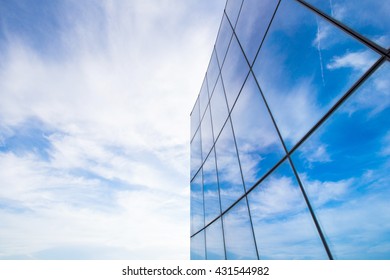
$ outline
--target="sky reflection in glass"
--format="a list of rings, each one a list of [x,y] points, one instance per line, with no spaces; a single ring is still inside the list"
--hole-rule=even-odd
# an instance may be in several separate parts
[[[217,138],[227,118],[228,114],[228,109],[227,105],[224,91],[221,78],[220,76],[219,78],[210,101],[211,105],[211,109],[212,117],[213,129],[215,138]]]
[[[226,95],[229,107],[231,109],[246,78],[249,71],[249,67],[244,56],[235,36],[234,36],[232,40],[222,68],[221,73]]]
[[[228,0],[225,9],[230,21],[233,26],[233,28],[236,24],[239,13],[243,0]]]
[[[207,259],[212,260],[221,260],[225,259],[224,239],[223,237],[222,230],[222,226],[221,219],[219,219],[206,228],[206,249]]]
[[[198,233],[198,234],[191,238],[191,256],[191,260],[202,260],[206,259],[205,244],[205,232],[203,231],[201,232]]]
[[[224,211],[244,193],[244,189],[238,160],[231,126],[229,119],[223,129],[217,141],[216,146],[216,150],[217,166],[221,200],[222,207],[222,211]]]
[[[260,44],[264,36],[273,14],[279,0],[264,0],[260,1],[256,0],[245,0],[243,4],[237,24],[236,29],[237,36],[240,41],[248,60],[251,65],[258,50]]]
[[[204,115],[203,119],[201,123],[202,151],[203,159],[205,159],[213,146],[214,140],[212,128],[210,110],[210,106],[208,106]]]
[[[202,163],[202,155],[201,142],[200,129],[198,129],[191,143],[190,171],[190,175],[191,179],[195,176],[196,173],[199,169]]]
[[[293,1],[282,1],[254,65],[254,71],[257,79],[274,116],[277,124],[288,148],[292,148],[297,142],[346,91],[377,59],[378,55],[348,35]]]
[[[205,223],[206,225],[219,215],[220,215],[220,203],[218,185],[215,159],[214,150],[212,150],[209,156],[206,160],[203,166],[203,179],[204,197],[205,219]]]
[[[256,249],[253,234],[249,217],[246,199],[245,198],[241,200],[231,209],[223,216],[224,229],[225,235],[225,242],[227,259],[239,260],[242,259],[249,260],[253,259],[257,259]]]
[[[195,209],[195,213],[204,218],[202,237],[196,236],[207,247],[206,252],[196,254],[207,259],[384,259],[390,259],[390,189],[389,178],[390,134],[389,130],[390,106],[389,18],[390,7],[386,1],[370,0],[355,1],[285,0],[240,1],[228,0],[207,74],[210,101],[200,129],[191,142],[191,149],[199,159],[191,159],[191,176],[201,167],[202,159],[208,158],[200,171],[204,185],[204,213]],[[344,32],[340,22],[351,29]],[[301,188],[308,194],[306,201]],[[335,20],[327,20],[326,13]],[[325,13],[318,12],[310,3]],[[196,123],[196,116],[190,120]]]
[[[250,74],[236,103],[231,116],[237,144],[245,184],[248,189],[281,159],[285,154],[281,141],[273,124],[271,118],[252,75]]]
[[[361,0],[357,1],[339,0],[326,1],[320,0],[305,0],[309,3],[320,9],[324,12],[365,36],[372,40],[374,42],[386,49],[390,47],[390,5],[388,1],[378,0]]]
[[[313,221],[298,184],[289,163],[285,161],[268,177],[248,195],[248,197],[257,244],[259,251],[260,259],[328,259],[327,255]]]
[[[229,22],[226,16],[227,15],[224,15],[222,21],[218,35],[215,46],[216,46],[216,50],[218,59],[221,65],[223,63],[226,53],[228,47],[232,37],[233,31]]]
[[[191,189],[191,210],[191,234],[193,234],[204,227],[204,220],[203,195],[202,176],[202,172],[199,172],[191,183],[190,185]]]
[[[191,114],[191,126],[190,139],[192,140],[194,136],[196,131],[198,128],[200,123],[199,104],[199,98],[198,98],[194,106],[193,110]]]
[[[209,92],[213,92],[215,86],[220,70],[219,66],[219,62],[218,62],[215,49],[214,49],[210,62],[207,72],[207,76],[208,86]]]
[[[331,118],[294,153],[293,158],[302,181],[329,242],[336,259],[390,259],[390,178],[389,174],[390,136],[389,128],[390,110],[389,102],[390,84],[388,77],[390,76],[390,63],[386,62],[377,72],[372,75]]]

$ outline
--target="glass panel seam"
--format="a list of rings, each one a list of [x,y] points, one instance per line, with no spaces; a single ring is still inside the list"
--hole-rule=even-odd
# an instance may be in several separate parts
[[[225,242],[224,223],[222,217],[222,207],[220,191],[219,180],[218,169],[218,165],[216,157],[216,153],[215,148],[213,148],[214,152],[214,157],[216,172],[217,181],[218,193],[219,203],[220,213],[216,219],[221,218],[222,234],[223,239],[224,251],[225,260],[227,259],[226,246]],[[210,224],[215,221],[213,219]]]
[[[281,0],[279,0],[277,5],[276,6],[273,14],[265,32],[262,39],[257,51],[253,59],[253,61],[251,65],[250,66],[250,70],[252,70],[252,68],[256,61],[258,55],[264,42],[267,35],[271,26],[275,16],[277,12],[281,2]]]
[[[243,175],[242,170],[241,163],[238,151],[235,135],[233,124],[231,118],[229,114],[228,119],[230,122],[232,128],[232,132],[234,143],[237,159],[239,164],[239,168],[241,176],[242,183],[244,188],[244,194],[249,217],[251,230],[253,239],[255,246],[256,253],[257,257],[258,260],[259,258],[259,254],[257,246],[257,244],[254,231],[252,219],[247,196],[246,197],[247,192]]]

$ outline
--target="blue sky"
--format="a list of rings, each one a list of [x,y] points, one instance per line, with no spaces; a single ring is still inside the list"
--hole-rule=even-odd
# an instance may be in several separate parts
[[[189,258],[189,115],[200,88],[213,47],[222,15],[225,1],[117,1],[113,0],[99,1],[37,1],[15,0],[1,2],[0,11],[0,258],[43,259],[81,258],[92,259],[183,259]]]

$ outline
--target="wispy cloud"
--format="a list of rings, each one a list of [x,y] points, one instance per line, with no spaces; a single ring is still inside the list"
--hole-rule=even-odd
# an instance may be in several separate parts
[[[61,19],[57,31],[52,33],[54,43],[43,42],[34,45],[22,35],[13,33],[12,28],[2,30],[7,39],[1,42],[0,87],[0,119],[2,123],[0,165],[0,202],[2,210],[0,235],[2,241],[1,258],[121,258],[187,258],[189,239],[188,141],[189,121],[188,116],[204,75],[223,9],[224,1],[208,3],[169,1],[154,2],[150,1],[93,1],[87,2],[69,1],[53,14]],[[21,154],[10,148],[11,136],[20,132],[17,127],[32,121],[49,132],[43,138],[48,142],[47,157],[43,157],[33,149],[32,143],[25,139],[26,151]],[[66,248],[74,248],[73,255]]]
[[[363,71],[366,69],[367,65],[372,65],[375,60],[376,57],[374,55],[371,51],[362,51],[360,52],[347,52],[345,55],[341,56],[335,56],[330,63],[328,63],[326,67],[331,70],[337,69],[340,68],[351,68],[358,71]]]

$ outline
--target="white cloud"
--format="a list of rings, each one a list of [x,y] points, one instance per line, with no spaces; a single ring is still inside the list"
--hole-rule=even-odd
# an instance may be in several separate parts
[[[341,68],[352,68],[357,71],[362,71],[366,70],[368,65],[372,65],[374,63],[375,59],[375,54],[374,54],[369,50],[364,50],[366,51],[352,52],[347,52],[345,55],[341,56],[337,56],[333,57],[331,62],[326,65],[328,66],[326,66],[329,70],[333,70]]]
[[[3,127],[10,130],[29,119],[36,119],[55,131],[46,137],[51,145],[49,161],[45,161],[33,153],[18,155],[9,152],[1,154],[0,203],[6,203],[8,210],[19,206],[18,211],[5,211],[0,215],[2,248],[1,258],[12,256],[39,258],[45,255],[61,258],[65,247],[72,248],[78,247],[88,259],[94,251],[103,252],[98,258],[188,258],[189,241],[188,150],[189,114],[205,72],[223,10],[224,1],[209,3],[170,1],[107,1],[101,2],[67,2],[63,11],[65,21],[60,33],[58,53],[54,57],[32,47],[25,40],[10,33],[3,53],[0,71],[0,119]],[[74,253],[70,258],[78,258]]]

